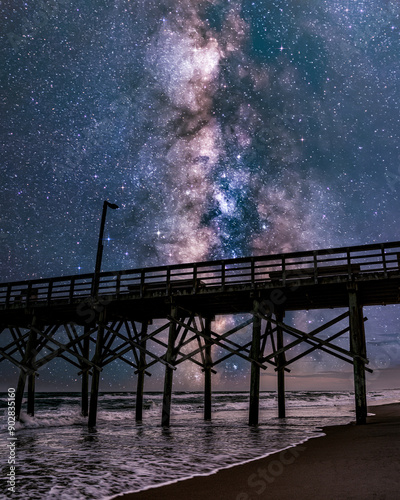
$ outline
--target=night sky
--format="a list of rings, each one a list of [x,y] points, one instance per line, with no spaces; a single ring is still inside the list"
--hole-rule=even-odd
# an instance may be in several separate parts
[[[103,199],[119,205],[121,210],[108,212],[103,271],[319,248],[400,240],[399,220],[400,210],[400,3],[396,0],[271,0],[69,1],[17,2],[1,0],[0,93],[1,192],[0,207],[0,281],[6,281],[93,272]],[[389,371],[400,365],[398,308],[388,308],[369,313],[369,339],[380,353],[385,352]],[[237,369],[229,365],[224,369],[233,381]]]

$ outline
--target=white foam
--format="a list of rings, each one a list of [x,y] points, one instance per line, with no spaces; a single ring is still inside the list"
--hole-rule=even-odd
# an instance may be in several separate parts
[[[79,424],[86,425],[86,418],[75,412],[67,413],[58,413],[54,412],[50,413],[43,413],[37,416],[31,416],[21,411],[21,413],[18,430],[37,428],[60,427],[74,426]]]
[[[350,393],[306,393],[287,393],[287,419],[278,419],[276,395],[272,393],[261,393],[260,423],[256,433],[247,426],[248,394],[240,393],[235,398],[235,393],[217,393],[214,398],[213,422],[203,422],[203,393],[190,393],[174,395],[172,407],[172,426],[167,430],[160,428],[160,419],[162,394],[146,393],[143,400],[151,406],[144,413],[143,424],[136,424],[134,420],[134,398],[132,393],[101,395],[99,399],[98,424],[96,432],[87,431],[87,419],[80,415],[79,396],[71,397],[66,404],[60,404],[54,409],[52,398],[42,398],[35,417],[24,415],[18,431],[20,444],[19,455],[21,462],[21,492],[32,491],[45,500],[65,499],[82,500],[98,498],[111,499],[125,491],[142,491],[194,477],[213,474],[220,470],[256,460],[287,449],[324,434],[314,430],[320,426],[353,421],[354,396]],[[398,399],[400,390],[368,394],[369,404],[387,403],[387,399]],[[105,481],[104,470],[108,474]]]
[[[124,491],[117,494],[107,497],[105,497],[101,500],[112,500],[119,496],[123,494],[124,495],[132,493],[137,493],[143,491],[147,491],[153,489],[157,489],[169,485],[174,484],[191,479],[197,477],[207,477],[215,474],[222,470],[228,469],[263,459],[267,457],[295,447],[296,446],[301,445],[312,439],[326,436],[326,433],[320,432],[308,437],[305,439],[280,449],[273,450],[265,454],[246,460],[221,467],[213,469],[209,472],[205,473],[199,473],[176,479],[159,484],[155,485],[150,485],[140,489],[134,490]]]

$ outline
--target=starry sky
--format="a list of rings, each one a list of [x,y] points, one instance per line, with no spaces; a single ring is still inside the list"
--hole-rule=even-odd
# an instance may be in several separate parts
[[[400,3],[396,0],[108,0],[20,2],[0,1],[0,96],[1,191],[0,208],[0,281],[16,280],[93,272],[103,199],[119,205],[121,209],[108,212],[103,271],[338,246],[400,240],[397,224],[400,210]],[[371,337],[388,351],[392,368],[400,363],[397,308],[386,308],[383,319],[379,309],[371,311]]]

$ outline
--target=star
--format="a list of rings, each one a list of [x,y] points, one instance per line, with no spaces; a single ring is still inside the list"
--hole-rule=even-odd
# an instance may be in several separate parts
[[[0,264],[2,282],[93,272],[103,199],[118,201],[121,211],[107,218],[103,270],[125,269],[360,244],[399,239],[396,225],[399,190],[399,112],[398,71],[400,55],[398,36],[399,2],[359,2],[321,2],[311,11],[299,2],[228,2],[197,2],[190,0],[139,2],[116,2],[112,9],[91,0],[72,10],[66,0],[50,6],[42,3],[13,10],[4,3],[0,7],[5,36],[1,51],[0,85],[3,97],[0,133],[2,153],[0,239],[4,256]],[[385,316],[385,329],[398,328],[393,312]]]

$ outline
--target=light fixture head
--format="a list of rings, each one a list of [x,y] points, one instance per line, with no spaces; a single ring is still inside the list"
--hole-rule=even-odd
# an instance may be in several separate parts
[[[118,209],[119,207],[118,205],[110,203],[111,202],[106,201],[107,206],[112,209]]]

